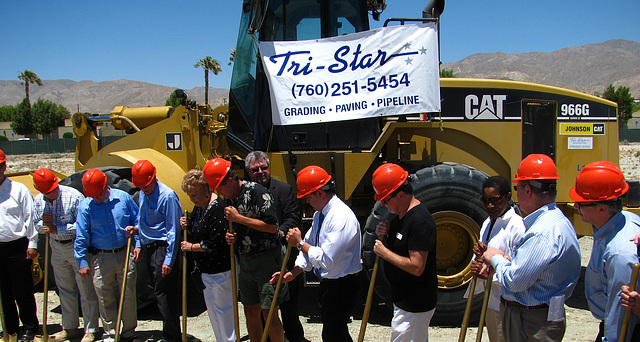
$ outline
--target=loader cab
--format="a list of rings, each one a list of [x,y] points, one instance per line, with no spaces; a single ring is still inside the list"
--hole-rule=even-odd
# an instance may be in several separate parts
[[[258,41],[291,41],[317,39],[369,30],[368,13],[365,0],[302,0],[290,1],[286,0],[256,1],[245,0],[239,31],[230,89],[229,124],[229,142],[242,150],[260,149],[266,151],[301,150],[357,150],[372,146],[380,132],[380,122],[378,118],[338,122],[284,126],[274,126],[272,120],[269,87],[259,56]],[[257,29],[253,35],[246,32],[251,29]]]

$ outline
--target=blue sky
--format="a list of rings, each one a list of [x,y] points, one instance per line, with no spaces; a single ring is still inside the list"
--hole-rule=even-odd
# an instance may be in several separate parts
[[[181,1],[153,0],[113,0],[109,1],[49,0],[0,0],[2,7],[0,14],[0,80],[16,80],[21,71],[28,69],[38,74],[42,80],[61,79],[103,81],[121,79],[137,80],[162,85],[187,89],[204,85],[203,70],[192,67],[198,60],[208,55],[220,61],[224,71],[216,76],[210,75],[210,87],[229,88],[232,67],[227,66],[230,49],[235,47],[242,0],[189,0]],[[447,0],[441,20],[441,60],[445,63],[458,61],[473,54],[496,52],[514,53],[540,51],[549,52],[563,48],[616,39],[640,40],[640,0],[540,0],[534,1],[512,0]],[[391,17],[419,17],[428,0],[387,0],[387,9],[382,13],[380,22],[372,22],[371,27],[380,27],[385,19]]]

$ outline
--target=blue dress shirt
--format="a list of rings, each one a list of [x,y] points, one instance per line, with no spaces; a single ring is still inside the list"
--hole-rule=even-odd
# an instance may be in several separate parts
[[[605,225],[598,229],[594,226],[593,243],[591,257],[585,275],[585,292],[591,312],[596,319],[604,320],[605,324],[604,335],[609,342],[616,342],[618,338],[625,310],[620,305],[621,285],[629,285],[633,264],[638,263],[637,246],[629,240],[637,234],[640,230],[638,223],[640,217],[630,212],[616,213]],[[636,325],[632,320],[630,326]],[[635,319],[635,315],[631,316]]]
[[[571,295],[580,275],[581,265],[580,250],[575,231],[569,221],[555,203],[550,203],[538,209],[523,219],[526,230],[520,241],[516,245],[511,262],[501,255],[496,255],[490,260],[496,271],[494,278],[503,284],[502,297],[510,301],[515,301],[523,305],[530,306],[540,305],[544,303],[549,304],[551,298],[557,296],[564,296],[564,300],[568,299]]]
[[[136,248],[156,241],[163,241],[168,244],[163,265],[172,266],[176,255],[175,250],[175,242],[180,240],[180,225],[179,221],[182,214],[182,210],[176,193],[169,187],[158,181],[157,185],[152,193],[147,196],[140,190],[139,197],[140,209],[138,215],[139,239],[136,244]]]
[[[126,226],[137,226],[137,221],[138,207],[128,193],[118,189],[110,188],[110,194],[107,200],[101,203],[96,202],[93,198],[89,197],[84,199],[79,205],[76,221],[76,239],[74,245],[74,255],[78,262],[79,268],[88,267],[88,263],[86,259],[87,250],[89,246],[99,249],[108,250],[119,248],[127,244],[127,238],[125,230]]]

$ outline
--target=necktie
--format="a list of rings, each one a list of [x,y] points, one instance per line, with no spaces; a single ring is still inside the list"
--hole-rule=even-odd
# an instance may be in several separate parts
[[[319,212],[318,217],[318,223],[317,227],[316,238],[315,242],[318,247],[320,246],[319,239],[320,232],[321,228],[324,218],[324,214],[321,212]],[[314,272],[318,279],[321,280],[322,278],[319,269],[314,267]]]

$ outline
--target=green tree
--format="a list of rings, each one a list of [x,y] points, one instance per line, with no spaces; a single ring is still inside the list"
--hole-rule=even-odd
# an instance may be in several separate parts
[[[24,98],[22,102],[16,106],[16,110],[12,119],[11,127],[13,131],[17,134],[22,135],[27,135],[33,133],[34,128],[33,123],[31,112],[31,107],[28,98]]]
[[[186,105],[186,101],[187,99],[185,95],[184,90],[180,89],[176,89],[170,94],[169,98],[165,101],[165,106],[169,106],[176,107],[182,105]]]
[[[630,93],[630,88],[623,86],[619,86],[616,90],[612,84],[610,84],[603,93],[602,97],[609,100],[616,102],[618,105],[618,120],[620,128],[628,123],[627,122],[631,119],[635,102],[633,97]]]
[[[231,50],[228,65],[230,66],[235,62],[235,58],[236,50],[234,49],[229,49]]]
[[[31,83],[36,84],[40,86],[44,85],[43,84],[41,80],[37,74],[31,71],[27,70],[23,71],[18,77],[21,81],[21,85],[25,85],[25,89],[26,97],[27,101],[29,101],[29,86]]]
[[[17,109],[13,106],[0,106],[0,121],[5,122],[13,121],[12,120],[12,118],[16,110]]]
[[[454,75],[453,70],[454,69],[446,70],[448,69],[443,69],[441,73],[441,78],[456,78],[458,77]]]
[[[208,86],[209,82],[208,79],[209,71],[213,72],[214,76],[223,71],[219,63],[216,59],[212,59],[211,56],[206,56],[206,57],[197,62],[194,66],[196,68],[203,67],[204,71],[205,81],[205,104],[208,104]]]
[[[56,127],[64,125],[64,120],[70,118],[70,113],[66,107],[57,104],[49,100],[38,99],[33,105],[31,110],[35,132],[44,135],[49,135],[55,131]]]

